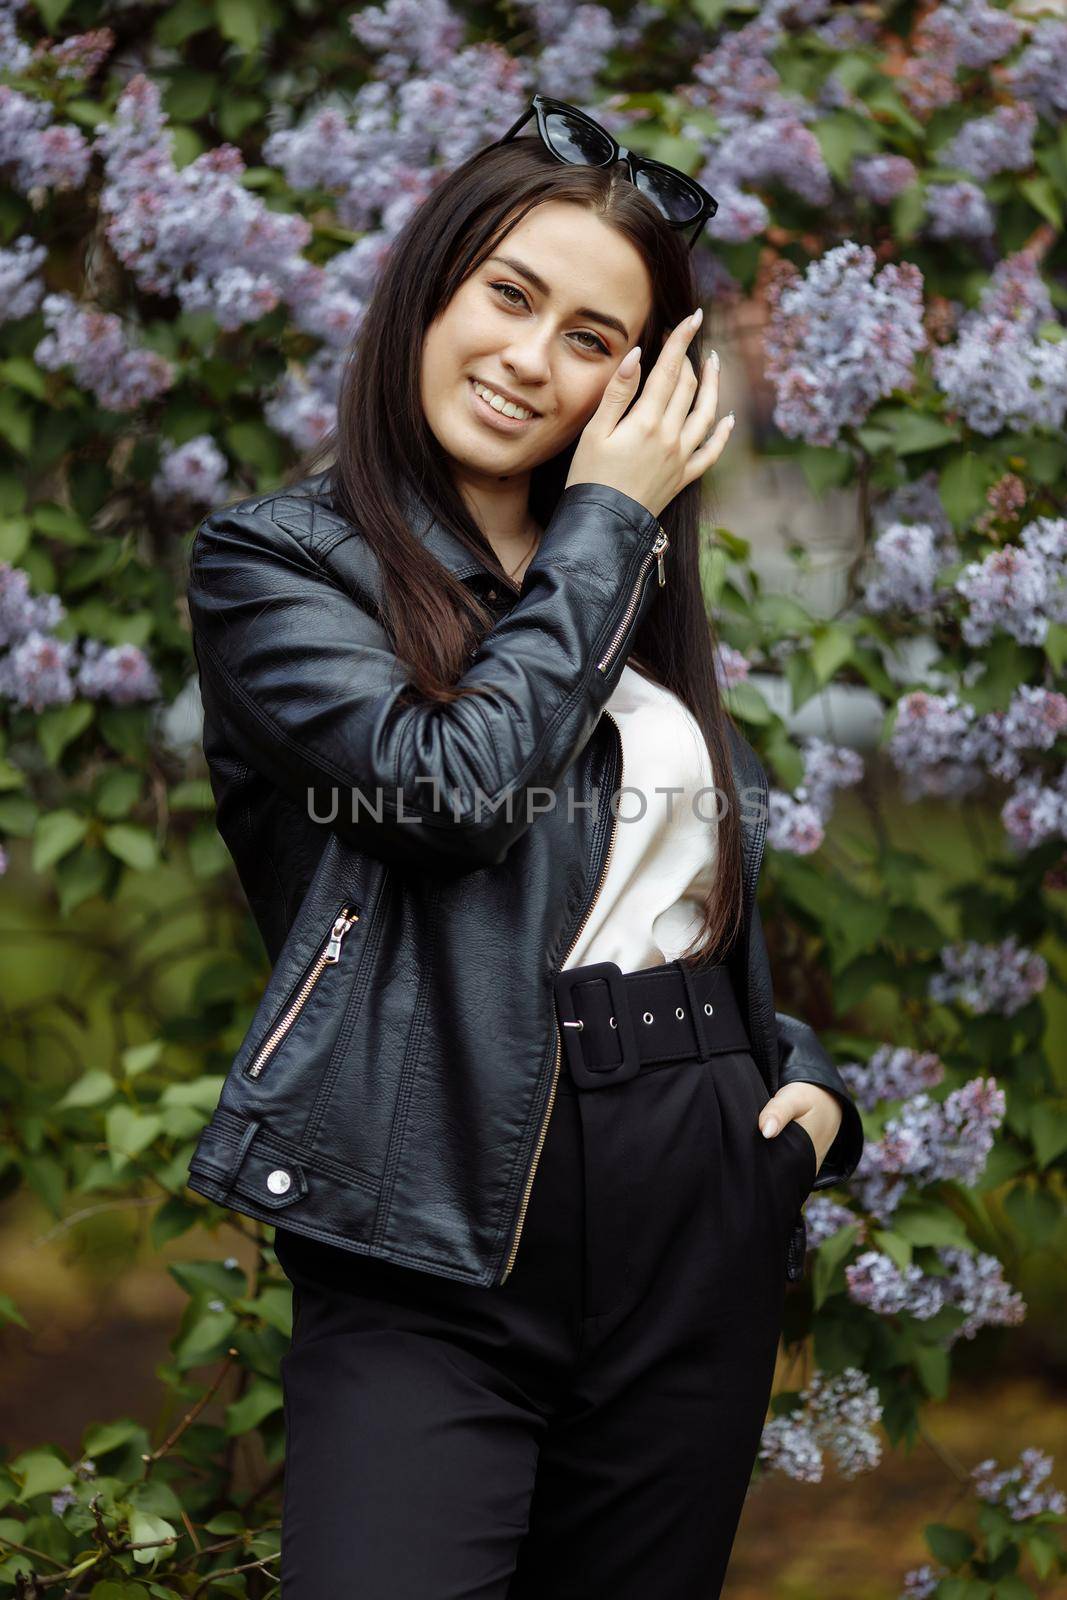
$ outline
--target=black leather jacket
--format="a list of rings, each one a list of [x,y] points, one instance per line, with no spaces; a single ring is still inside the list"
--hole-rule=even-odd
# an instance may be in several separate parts
[[[272,962],[272,974],[190,1163],[190,1187],[219,1204],[337,1246],[475,1285],[500,1285],[512,1269],[562,1060],[552,987],[599,891],[616,822],[609,801],[622,782],[619,727],[603,707],[617,684],[634,636],[669,568],[659,520],[625,493],[593,482],[567,488],[515,596],[406,489],[408,523],[441,562],[494,606],[495,620],[461,680],[488,692],[443,706],[397,703],[407,679],[379,621],[377,564],[360,531],[333,509],[324,472],[293,487],[210,514],[196,531],[187,590],[204,712],[204,744],[222,833]],[[843,1122],[813,1187],[837,1184],[857,1167],[864,1139],[858,1111],[838,1071],[805,1023],[775,1013],[769,965],[755,900],[766,827],[767,778],[750,745],[732,730],[735,780],[743,819],[745,924],[728,962],[767,1092],[793,1079],[825,1085],[842,1101]],[[805,1236],[799,1211],[788,1248],[788,1275],[803,1273]]]

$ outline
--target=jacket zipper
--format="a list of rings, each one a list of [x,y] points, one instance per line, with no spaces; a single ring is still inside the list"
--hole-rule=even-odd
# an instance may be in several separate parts
[[[245,1070],[245,1075],[251,1078],[258,1078],[269,1060],[292,1027],[307,1001],[326,966],[338,963],[342,940],[349,928],[360,918],[357,910],[344,907],[334,920],[326,941],[292,1001],[260,1047],[251,1063]]]
[[[659,587],[665,586],[665,572],[663,554],[669,543],[668,537],[662,526],[657,523],[659,530],[654,546],[644,557],[626,609],[608,645],[606,652],[597,663],[597,671],[608,672],[617,653],[639,602],[647,572],[653,560],[657,561]]]
[[[554,1068],[548,1103],[525,1187],[516,1229],[505,1270],[500,1280],[501,1285],[506,1281],[513,1268],[540,1155],[544,1144],[556,1094],[561,1062],[562,1041],[558,1018],[555,1017],[556,1043]],[[595,906],[609,867],[618,824],[617,807],[613,812],[607,852],[595,892],[585,911],[563,959],[564,968]],[[619,753],[619,785],[621,786],[623,774],[623,750],[620,730],[616,719],[605,709],[604,714],[616,729]]]

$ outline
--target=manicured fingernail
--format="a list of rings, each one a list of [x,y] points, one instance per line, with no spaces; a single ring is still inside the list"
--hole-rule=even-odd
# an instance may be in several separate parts
[[[735,412],[731,411],[727,414],[727,419],[732,430],[736,422]]]
[[[694,329],[701,324],[703,313],[702,307],[698,307],[690,318],[690,324]]]
[[[710,364],[717,373],[720,369],[720,359],[716,350],[713,349],[708,359]]]
[[[778,1129],[778,1123],[773,1116],[768,1118],[762,1127],[763,1137],[771,1137],[777,1133]]]

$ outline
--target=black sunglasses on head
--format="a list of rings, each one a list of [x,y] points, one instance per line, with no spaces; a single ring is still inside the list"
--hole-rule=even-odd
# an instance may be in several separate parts
[[[532,116],[536,116],[538,132],[543,143],[560,162],[601,167],[625,160],[631,182],[657,206],[671,227],[678,228],[694,227],[687,246],[691,250],[705,223],[718,210],[718,202],[700,184],[677,169],[624,148],[597,122],[570,104],[535,93],[529,106],[511,128],[488,148],[510,141]]]

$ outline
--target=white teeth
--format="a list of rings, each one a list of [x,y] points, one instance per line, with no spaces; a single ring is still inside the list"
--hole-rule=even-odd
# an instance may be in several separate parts
[[[520,419],[531,417],[536,414],[507,400],[475,380],[473,384],[475,392],[484,398],[498,411],[506,415]]]

